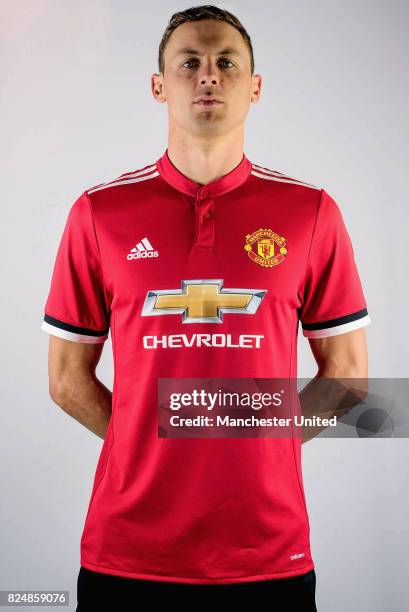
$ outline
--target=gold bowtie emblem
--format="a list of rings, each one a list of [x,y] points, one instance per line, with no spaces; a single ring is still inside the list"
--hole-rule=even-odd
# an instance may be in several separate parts
[[[182,280],[181,289],[169,290],[148,290],[142,310],[142,316],[182,314],[182,323],[223,323],[223,313],[255,314],[267,290],[230,288],[224,290],[222,278],[199,280]]]

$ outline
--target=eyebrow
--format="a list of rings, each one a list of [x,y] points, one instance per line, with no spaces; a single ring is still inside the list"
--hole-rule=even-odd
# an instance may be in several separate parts
[[[182,48],[184,49],[179,50],[176,55],[182,55],[186,54],[191,55],[198,55],[200,56],[204,54],[199,51],[194,49],[186,48]],[[240,53],[236,50],[232,48],[225,48],[217,53],[218,56],[223,55],[234,55],[232,54],[240,55]]]

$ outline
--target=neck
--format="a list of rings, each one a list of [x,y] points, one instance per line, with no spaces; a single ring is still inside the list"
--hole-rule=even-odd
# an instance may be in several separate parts
[[[186,133],[176,132],[170,128],[168,138],[168,154],[169,158],[179,171],[192,180],[200,184],[205,185],[222,177],[239,165],[243,157],[243,131],[238,132],[234,131],[219,138],[206,139],[202,137],[198,138]]]

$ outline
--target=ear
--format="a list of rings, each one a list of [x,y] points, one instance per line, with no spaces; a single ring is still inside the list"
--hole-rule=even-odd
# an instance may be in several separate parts
[[[153,97],[159,102],[165,102],[166,98],[164,90],[163,75],[162,73],[154,73],[151,77],[151,89]]]
[[[261,94],[262,80],[262,76],[259,74],[254,74],[256,75],[252,75],[252,89],[251,102],[256,104],[259,100]]]

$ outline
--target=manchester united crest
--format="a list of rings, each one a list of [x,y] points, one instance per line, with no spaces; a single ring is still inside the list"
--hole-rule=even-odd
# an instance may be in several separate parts
[[[264,228],[260,228],[251,234],[247,234],[244,249],[252,261],[264,267],[270,268],[281,263],[284,259],[287,252],[286,243],[286,239],[270,229]]]

